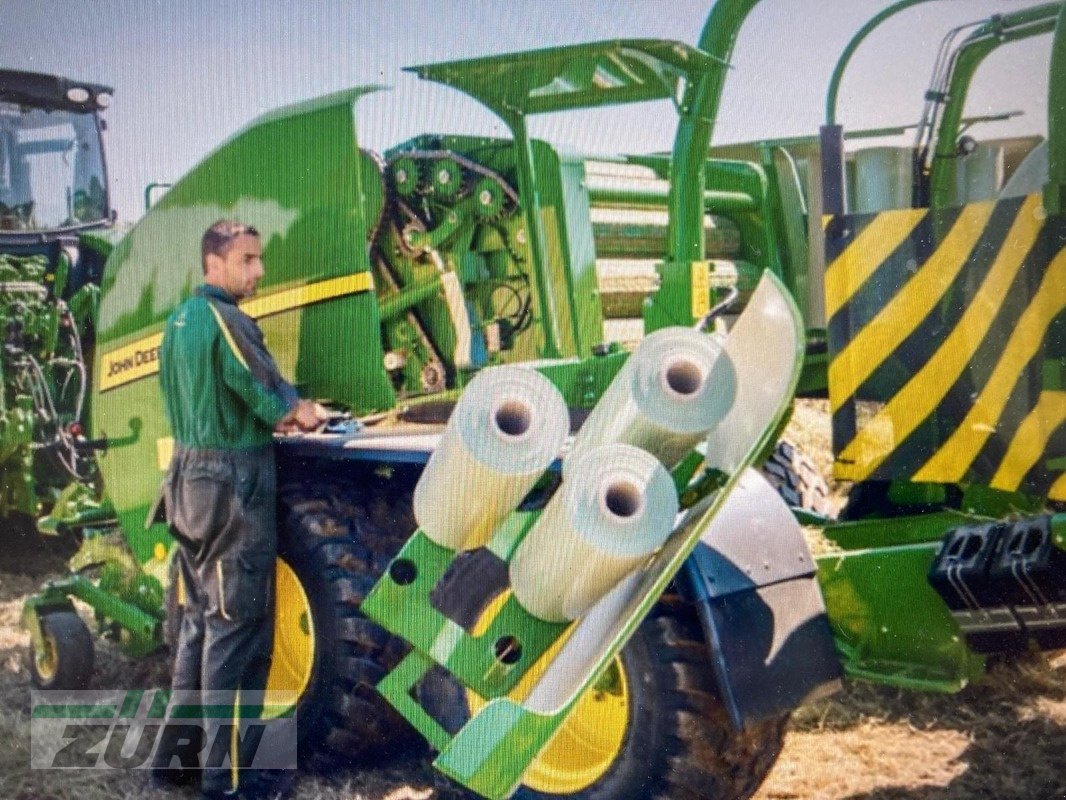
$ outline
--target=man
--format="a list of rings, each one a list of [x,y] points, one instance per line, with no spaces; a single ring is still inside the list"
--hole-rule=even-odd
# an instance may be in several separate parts
[[[208,228],[200,243],[204,282],[168,319],[161,350],[161,380],[166,413],[175,438],[175,449],[164,483],[167,520],[180,546],[175,556],[186,597],[172,680],[172,690],[261,692],[265,688],[272,650],[274,565],[276,556],[276,482],[273,443],[274,431],[315,428],[320,422],[317,405],[299,398],[293,387],[282,378],[255,322],[238,308],[237,301],[253,296],[264,273],[260,236],[254,228],[231,220],[220,220]],[[266,795],[266,779],[246,768],[237,770],[239,786],[233,786],[233,771],[228,767],[206,767],[201,774],[202,797],[212,799],[225,797]],[[247,746],[231,754],[238,767],[246,767],[250,760]],[[175,777],[163,765],[157,761],[156,779]],[[208,720],[216,725],[233,720]]]

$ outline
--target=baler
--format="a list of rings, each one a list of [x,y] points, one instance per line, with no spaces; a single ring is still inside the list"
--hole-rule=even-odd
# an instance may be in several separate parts
[[[986,654],[1062,645],[1066,519],[1061,513],[1063,328],[1060,113],[1053,79],[1046,176],[1010,198],[1002,168],[979,195],[975,148],[958,138],[966,81],[991,45],[1057,29],[1059,3],[1002,16],[975,30],[938,80],[920,130],[938,141],[892,154],[846,153],[839,125],[815,137],[742,146],[729,153],[708,149],[734,41],[756,0],[719,0],[698,43],[619,40],[414,67],[414,73],[470,94],[506,122],[511,140],[425,133],[380,155],[358,147],[357,101],[379,87],[356,87],[259,117],[176,183],[108,255],[93,320],[92,397],[84,431],[67,431],[76,452],[93,452],[106,491],[73,490],[48,523],[83,532],[73,572],[26,603],[38,686],[83,686],[91,673],[91,642],[70,597],[93,606],[101,627],[136,655],[159,645],[165,622],[180,618],[181,587],[168,574],[174,543],[151,509],[172,449],[156,378],[163,322],[201,277],[196,242],[218,217],[238,217],[262,231],[267,278],[243,309],[258,321],[284,373],[338,413],[321,432],[279,438],[281,550],[277,568],[276,644],[269,688],[293,694],[304,757],[327,764],[428,742],[443,773],[484,797],[750,797],[774,763],[791,709],[836,687],[842,674],[913,688],[954,692],[983,673]],[[584,453],[594,429],[597,447],[633,447],[665,470],[678,512],[655,545],[621,567],[560,512],[609,468]],[[549,384],[543,404],[518,389],[472,414],[503,446],[537,428],[548,407],[564,408],[569,444],[530,470],[503,508],[484,504],[498,473],[475,482],[440,467],[482,379],[515,368]],[[789,506],[754,467],[772,452],[796,392],[829,394],[839,475],[856,481],[841,521]],[[671,99],[680,119],[669,154],[578,158],[528,136],[528,117],[541,113]],[[707,362],[658,356],[657,381],[678,396],[712,394],[719,409],[681,453],[637,425],[612,425],[643,346],[683,331],[717,354]],[[605,519],[642,519],[651,480],[632,476],[586,492]],[[559,568],[560,557],[601,551],[603,575]],[[833,551],[812,559],[798,522],[820,526]],[[1054,37],[1052,75],[1062,74],[1066,38]],[[1015,176],[1027,151],[1014,142]],[[907,169],[874,169],[879,157]]]

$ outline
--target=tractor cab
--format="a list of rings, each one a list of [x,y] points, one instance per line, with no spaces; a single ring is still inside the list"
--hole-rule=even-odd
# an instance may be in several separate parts
[[[112,90],[106,86],[31,72],[0,70],[0,254],[11,259],[44,259],[50,273],[60,269],[70,275],[65,287],[72,293],[86,283],[97,283],[104,257],[80,240],[90,231],[111,227],[114,218],[108,193],[103,140],[105,125],[100,113],[109,106]],[[83,250],[92,250],[86,257]]]
[[[107,224],[111,219],[102,139],[103,123],[99,112],[110,104],[111,89],[105,86],[71,81],[60,77],[0,69],[0,236],[33,234],[37,240],[50,238],[72,229]]]

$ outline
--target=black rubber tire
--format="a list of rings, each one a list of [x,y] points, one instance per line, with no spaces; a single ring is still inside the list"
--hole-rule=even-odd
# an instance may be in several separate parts
[[[28,656],[28,666],[33,684],[36,688],[46,690],[76,690],[88,687],[93,673],[94,663],[94,645],[92,636],[87,625],[73,610],[51,611],[40,618],[43,635],[55,658],[55,667],[51,674],[41,674],[32,646]]]
[[[415,731],[375,690],[375,684],[408,653],[408,645],[364,617],[358,607],[416,526],[411,509],[411,483],[384,481],[369,475],[367,481],[303,481],[283,486],[279,494],[279,554],[294,571],[310,603],[315,641],[311,681],[296,705],[300,760],[307,767],[325,769],[395,755],[422,741]]]
[[[828,517],[833,517],[833,511],[828,484],[813,461],[794,444],[787,440],[783,439],[778,442],[773,451],[761,467],[762,474],[775,489],[788,505]]]
[[[514,796],[517,800],[745,800],[757,790],[774,764],[782,747],[788,714],[759,723],[740,733],[734,730],[716,688],[708,657],[708,647],[694,609],[675,595],[666,595],[655,607],[619,655],[630,694],[630,715],[620,754],[599,780],[575,794],[547,794],[522,786]],[[463,689],[441,668],[431,672],[419,689],[419,702],[453,734],[470,716]],[[468,623],[475,610],[467,604],[460,624]],[[457,789],[457,797],[467,796]]]

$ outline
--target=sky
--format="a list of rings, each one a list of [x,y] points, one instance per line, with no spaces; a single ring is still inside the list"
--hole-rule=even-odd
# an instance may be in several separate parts
[[[357,114],[360,145],[383,150],[421,133],[459,133],[507,136],[499,120],[468,97],[401,71],[404,66],[565,44],[616,38],[661,38],[696,44],[712,0],[199,0],[0,0],[0,67],[55,73],[115,87],[114,103],[106,113],[112,202],[123,221],[133,221],[143,213],[143,188],[151,181],[173,182],[230,135],[267,110],[359,84],[383,84],[392,88],[360,101]],[[889,0],[764,0],[750,15],[739,35],[714,134],[715,143],[815,133],[824,116],[825,92],[836,58],[854,32]],[[936,0],[902,12],[876,31],[858,50],[841,85],[839,120],[849,129],[916,123],[938,45],[950,27],[1037,4],[1032,0]],[[994,52],[979,71],[967,103],[968,115],[1023,109],[1025,116],[986,129],[989,136],[1045,133],[1049,35]],[[533,119],[531,132],[569,149],[600,154],[669,149],[676,123],[672,107],[665,102],[633,107],[550,115]]]

